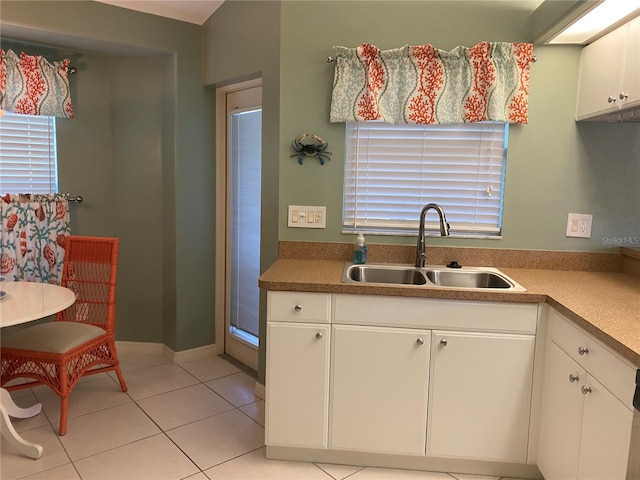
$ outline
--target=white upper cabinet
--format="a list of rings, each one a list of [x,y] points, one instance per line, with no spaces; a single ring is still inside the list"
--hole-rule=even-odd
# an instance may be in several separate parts
[[[636,107],[640,107],[640,16],[585,47],[582,52],[576,111],[576,120],[609,120],[609,114],[615,114]],[[615,115],[611,119],[615,121]]]
[[[629,23],[628,42],[625,67],[623,74],[621,93],[623,94],[623,98],[620,104],[621,108],[626,108],[632,106],[640,106],[640,16]]]

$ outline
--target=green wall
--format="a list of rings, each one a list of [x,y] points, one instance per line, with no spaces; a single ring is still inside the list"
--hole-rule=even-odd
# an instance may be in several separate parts
[[[382,49],[430,43],[446,51],[460,45],[470,46],[482,41],[529,41],[529,17],[539,1],[389,1],[369,2],[282,2],[281,51],[280,165],[280,240],[353,241],[353,236],[341,234],[341,218],[344,157],[344,124],[329,124],[329,108],[334,67],[324,61],[335,45],[354,47],[363,42],[372,43]],[[574,118],[580,51],[579,46],[535,46],[534,53],[539,59],[531,68],[529,125],[511,126],[507,165],[502,240],[480,240],[445,238],[429,238],[431,244],[477,247],[594,251],[617,250],[606,243],[605,238],[640,237],[640,124],[575,123]],[[301,166],[289,157],[291,140],[306,132],[318,134],[327,140],[333,157],[324,167],[309,159]],[[288,204],[327,206],[327,228],[323,230],[289,229],[286,224]],[[565,238],[568,212],[594,214],[591,239]],[[368,235],[367,242],[413,244],[416,238]]]
[[[217,87],[255,78],[262,78],[262,168],[260,269],[262,273],[274,263],[278,255],[279,168],[280,160],[279,154],[280,84],[280,2],[266,1],[226,1],[203,26],[203,82],[213,90]],[[266,333],[266,292],[261,290],[259,337],[264,340]],[[265,341],[260,341],[258,380],[264,384]],[[224,283],[224,278],[216,280]]]
[[[2,38],[37,45],[46,45],[70,57],[79,73],[71,80],[76,119],[57,121],[60,190],[85,197],[85,203],[72,206],[72,230],[74,234],[116,236],[121,238],[119,273],[117,338],[123,340],[164,343],[176,352],[214,343],[214,217],[214,199],[213,128],[210,93],[202,87],[201,27],[94,2],[3,1],[1,6]]]

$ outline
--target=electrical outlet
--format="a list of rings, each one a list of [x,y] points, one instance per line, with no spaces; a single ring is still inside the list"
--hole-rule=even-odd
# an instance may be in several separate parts
[[[591,234],[592,220],[592,215],[585,214],[581,214],[569,213],[568,218],[566,234],[567,237],[573,237],[590,238]]]
[[[326,206],[303,206],[289,205],[288,210],[288,227],[293,228],[326,228]]]

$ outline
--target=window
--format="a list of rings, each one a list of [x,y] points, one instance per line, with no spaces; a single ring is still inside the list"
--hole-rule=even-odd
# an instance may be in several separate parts
[[[443,207],[450,225],[452,236],[499,237],[501,230],[503,191],[508,125],[500,122],[490,122],[444,125],[392,125],[381,122],[347,122],[343,220],[343,233],[352,233],[358,231],[382,234],[417,234],[419,215],[422,207],[429,203],[438,203]],[[426,228],[439,231],[436,217],[431,212],[427,217]]]
[[[37,116],[17,114],[6,112],[0,118],[0,194],[13,193],[43,193],[48,194],[57,192],[57,171],[56,148],[55,117],[51,116]]]

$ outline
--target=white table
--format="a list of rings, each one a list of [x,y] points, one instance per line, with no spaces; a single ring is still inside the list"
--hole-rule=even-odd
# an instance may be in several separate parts
[[[56,285],[28,282],[13,282],[1,281],[0,286],[0,291],[5,292],[0,299],[0,327],[12,326],[43,318],[63,310],[73,304],[75,300],[75,294],[69,289]],[[17,406],[6,389],[0,387],[0,399],[1,433],[18,452],[34,459],[39,459],[43,451],[42,446],[24,441],[11,424],[10,417],[19,418],[29,418],[40,413],[42,405],[38,403],[29,408],[22,408]]]

